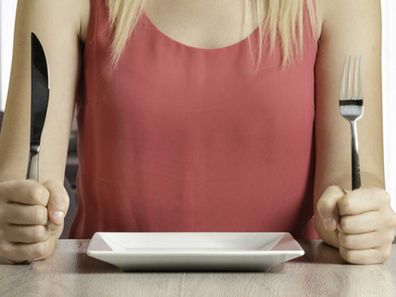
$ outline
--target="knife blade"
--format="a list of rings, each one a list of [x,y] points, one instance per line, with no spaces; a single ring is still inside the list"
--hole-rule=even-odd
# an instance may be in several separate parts
[[[32,31],[31,36],[31,99],[30,142],[29,160],[28,162],[27,179],[33,179],[39,182],[39,154],[41,137],[46,117],[49,95],[49,73],[48,66],[43,47],[38,37]]]

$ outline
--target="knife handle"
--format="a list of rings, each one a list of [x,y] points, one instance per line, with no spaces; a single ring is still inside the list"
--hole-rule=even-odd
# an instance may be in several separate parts
[[[32,179],[38,181],[39,181],[39,147],[33,147],[35,148],[31,148],[29,156],[28,168],[27,173],[27,179]]]

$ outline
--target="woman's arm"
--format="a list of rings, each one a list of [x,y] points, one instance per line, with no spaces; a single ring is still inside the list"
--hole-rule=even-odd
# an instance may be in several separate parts
[[[316,84],[316,113],[315,126],[316,148],[316,167],[314,193],[315,222],[318,232],[325,241],[338,247],[337,233],[325,231],[317,213],[317,202],[324,190],[331,185],[337,185],[345,189],[351,189],[351,135],[349,123],[341,117],[338,104],[341,75],[345,56],[350,55],[360,55],[362,59],[362,76],[364,107],[363,117],[358,121],[359,153],[362,178],[362,187],[369,187],[373,186],[384,188],[384,169],[382,127],[381,72],[381,25],[380,0],[352,0],[348,1],[340,0],[317,0],[323,14],[323,22],[317,57],[315,72]]]
[[[89,9],[89,0],[19,0],[17,10],[12,69],[4,122],[0,136],[0,256],[14,262],[29,261],[45,259],[51,254],[63,229],[63,219],[68,209],[69,198],[63,184],[67,151],[75,100],[75,95],[79,77],[80,41],[85,35]],[[30,134],[30,109],[31,93],[30,89],[31,65],[30,54],[31,50],[30,41],[31,32],[35,32],[43,44],[50,72],[50,94],[46,120],[41,141],[39,182],[26,179]]]
[[[18,2],[15,31],[12,67],[4,121],[0,136],[0,182],[10,180],[25,179],[27,170],[30,126],[30,102],[31,98],[30,85],[30,32],[35,32],[42,43],[46,54],[49,70],[51,87],[46,121],[41,140],[40,155],[40,183],[50,179],[56,179],[63,183],[67,151],[75,100],[75,94],[79,75],[80,45],[80,36],[84,33],[82,29],[82,5],[89,1],[71,0],[20,0]]]

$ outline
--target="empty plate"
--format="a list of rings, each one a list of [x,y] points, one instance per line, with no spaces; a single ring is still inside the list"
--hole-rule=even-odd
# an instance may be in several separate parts
[[[304,255],[304,251],[295,239],[287,232],[97,232],[91,239],[86,253],[92,257],[117,266],[124,271],[184,271],[188,270],[209,271],[267,271],[273,266]]]

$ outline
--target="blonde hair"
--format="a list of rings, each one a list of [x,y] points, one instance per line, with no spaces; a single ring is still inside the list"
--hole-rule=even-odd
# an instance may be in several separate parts
[[[317,41],[317,17],[314,0],[245,0],[254,2],[258,20],[263,20],[261,24],[256,24],[259,29],[258,60],[257,67],[261,60],[263,40],[268,36],[270,43],[270,52],[274,49],[275,43],[279,38],[282,52],[281,65],[284,66],[291,64],[302,57],[303,49],[303,30],[304,6],[306,6],[309,14],[309,19],[314,37]],[[112,49],[111,47],[113,62],[115,67],[128,39],[134,29],[143,9],[146,0],[106,0],[108,6],[110,17],[110,24],[113,32]],[[265,10],[267,6],[265,18],[263,14]]]

